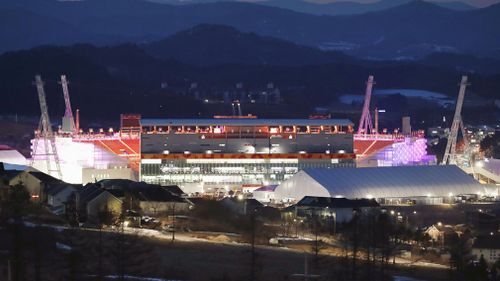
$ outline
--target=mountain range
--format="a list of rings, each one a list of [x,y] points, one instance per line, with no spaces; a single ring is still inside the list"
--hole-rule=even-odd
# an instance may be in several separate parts
[[[222,91],[231,91],[239,81],[249,90],[262,90],[270,81],[280,88],[284,104],[278,107],[255,106],[248,111],[263,116],[306,116],[315,106],[336,102],[339,96],[348,93],[362,93],[367,75],[374,74],[377,80],[377,88],[412,88],[444,93],[452,97],[456,95],[458,78],[465,72],[469,73],[472,84],[469,89],[473,93],[486,98],[495,98],[500,89],[500,71],[498,62],[468,56],[448,54],[434,54],[417,61],[382,61],[364,60],[335,52],[324,52],[315,48],[299,46],[291,42],[239,31],[231,27],[204,24],[178,33],[165,39],[149,43],[119,45],[99,47],[86,44],[38,47],[30,50],[8,52],[0,56],[0,90],[3,114],[31,114],[38,111],[36,92],[32,85],[33,75],[40,73],[45,81],[48,102],[52,114],[59,116],[64,109],[60,86],[57,82],[60,74],[68,74],[73,104],[88,118],[112,119],[124,112],[141,112],[148,116],[173,116],[180,117],[209,116],[231,110],[226,105],[206,104],[190,95],[188,89],[192,83],[197,83],[202,95],[210,96]],[[205,45],[200,44],[208,38],[214,38],[213,42],[206,43],[210,50],[230,50],[234,53],[216,52],[207,55]],[[474,114],[478,118],[487,118],[479,114]],[[483,109],[482,114],[493,112]],[[438,119],[443,116],[428,115]],[[186,44],[188,48],[177,48]],[[219,36],[228,40],[218,40]]]
[[[145,51],[155,57],[165,59],[175,59],[185,63],[202,66],[226,64],[275,65],[310,65],[332,63],[354,63],[356,59],[337,51],[322,51],[316,48],[298,45],[287,41],[270,37],[260,36],[254,33],[243,33],[230,26],[202,24],[187,30],[179,32],[163,40],[140,45]]]
[[[379,11],[405,4],[412,0],[382,0],[374,2],[362,3],[351,1],[343,1],[324,3],[309,2],[301,0],[264,0],[262,1],[256,1],[258,4],[287,9],[299,12],[321,15],[344,15],[361,14],[369,12]],[[476,9],[475,7],[463,2],[458,1],[442,2],[437,2],[429,1],[429,2],[445,8],[461,11]],[[189,1],[183,0],[149,0],[158,3],[163,3],[175,5],[182,5],[200,3],[221,2],[217,0],[193,0]]]
[[[158,59],[175,60],[187,64],[198,66],[212,66],[229,64],[288,66],[297,66],[331,64],[355,65],[367,67],[377,67],[410,64],[416,64],[430,66],[434,68],[465,73],[479,73],[485,75],[500,74],[500,60],[491,58],[480,58],[470,55],[441,52],[432,53],[418,60],[412,61],[378,60],[365,60],[344,54],[338,51],[325,51],[311,47],[298,45],[292,42],[251,33],[242,32],[232,27],[221,25],[202,24],[180,32],[161,40],[137,45],[147,53]]]
[[[375,12],[371,12],[360,15],[320,16],[252,3],[224,2],[182,5],[171,5],[135,0],[96,0],[74,1],[36,0],[3,0],[0,9],[0,52],[34,47],[43,44],[63,45],[73,43],[88,43],[98,45],[118,44],[127,42],[136,43],[147,43],[157,41],[175,33],[203,23],[228,25],[243,31],[293,42],[297,44],[327,50],[341,51],[347,54],[363,58],[380,59],[416,59],[437,51],[443,51],[480,56],[500,57],[500,4],[490,6],[485,8],[462,11],[447,9],[428,2],[414,1],[398,6]]]

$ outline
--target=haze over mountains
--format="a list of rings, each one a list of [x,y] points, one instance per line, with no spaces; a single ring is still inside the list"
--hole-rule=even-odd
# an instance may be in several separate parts
[[[203,23],[228,25],[243,31],[290,41],[300,45],[331,50],[341,50],[347,54],[363,58],[392,59],[415,59],[437,51],[441,51],[471,54],[481,56],[500,57],[500,3],[486,8],[463,11],[450,10],[427,2],[415,1],[381,11],[358,15],[334,16],[320,16],[297,12],[290,10],[249,3],[223,2],[186,5],[171,5],[133,0],[98,0],[76,1],[34,0],[6,0],[0,7],[0,52],[32,47],[43,44],[63,45],[73,43],[88,43],[100,45],[114,44],[127,42],[138,43],[157,41],[175,33]]]
[[[39,111],[32,81],[34,74],[41,73],[46,82],[50,110],[58,116],[64,105],[59,92],[58,76],[63,73],[68,74],[74,105],[95,118],[115,119],[122,112],[141,112],[150,116],[188,117],[221,114],[230,107],[208,103],[187,93],[191,83],[198,83],[202,98],[233,89],[236,83],[242,82],[248,90],[261,91],[270,81],[279,87],[284,103],[271,109],[263,105],[255,106],[247,111],[263,116],[283,117],[290,116],[307,116],[316,106],[337,103],[339,96],[348,93],[362,93],[367,75],[374,74],[380,88],[412,88],[439,92],[452,96],[456,95],[456,84],[461,74],[468,73],[473,81],[470,91],[488,101],[495,98],[500,89],[500,5],[464,11],[451,10],[426,2],[417,1],[361,15],[322,16],[251,3],[225,2],[183,5],[169,5],[136,0],[96,0],[74,1],[38,0],[4,0],[0,7],[0,53],[0,85],[4,114],[31,114]],[[494,114],[494,106],[474,112],[474,118],[486,120]],[[417,115],[427,122],[443,118],[423,112]],[[398,106],[392,110],[402,115],[408,107]]]
[[[188,64],[199,66],[210,66],[228,64],[289,66],[317,65],[337,63],[336,64],[368,66],[378,66],[403,64],[404,61],[381,61],[365,60],[344,54],[339,51],[325,51],[312,47],[298,45],[292,42],[239,31],[232,27],[221,25],[203,24],[181,31],[164,39],[149,43],[140,44],[138,45],[150,55],[159,59],[172,59]],[[500,60],[489,58],[480,58],[469,55],[436,52],[428,55],[413,63],[447,70],[472,73],[479,73],[488,75],[500,73]]]
[[[284,40],[260,36],[254,33],[243,33],[229,26],[203,24],[184,31],[179,32],[165,39],[147,44],[143,44],[142,48],[155,57],[165,59],[175,59],[186,63],[200,66],[225,64],[276,65],[307,65],[345,62],[352,63],[355,59],[340,52],[325,52],[313,47],[301,46]]]
[[[405,4],[413,0],[384,0],[367,3],[363,3],[347,1],[342,1],[327,3],[321,3],[309,2],[301,0],[264,0],[262,1],[253,1],[259,4],[293,10],[295,11],[319,15],[344,15],[361,14],[369,12],[379,11]],[[466,3],[458,1],[440,2],[428,1],[445,8],[456,10],[471,10],[476,8]],[[153,2],[170,4],[175,5],[182,5],[198,3],[221,2],[217,0],[149,0]]]
[[[10,52],[0,55],[0,92],[2,96],[3,114],[29,114],[38,111],[36,92],[32,84],[34,74],[41,73],[47,84],[47,96],[52,112],[58,117],[64,105],[57,80],[61,73],[68,74],[74,105],[95,118],[105,118],[112,119],[124,112],[141,112],[150,116],[209,116],[223,113],[225,106],[215,108],[209,104],[205,104],[188,94],[189,85],[194,82],[198,84],[202,95],[212,95],[216,92],[234,89],[235,83],[241,82],[249,89],[260,90],[271,81],[280,88],[284,102],[281,111],[275,107],[271,110],[263,106],[252,108],[249,112],[265,116],[272,114],[276,116],[304,116],[311,112],[316,105],[336,102],[339,96],[348,93],[363,93],[364,82],[369,74],[374,74],[380,88],[407,88],[422,89],[444,93],[452,96],[456,95],[457,80],[463,72],[469,72],[472,83],[470,91],[487,99],[495,98],[500,89],[500,70],[498,61],[478,59],[470,56],[435,54],[418,61],[379,61],[363,60],[334,52],[326,52],[285,41],[237,31],[231,27],[216,25],[200,25],[159,41],[140,45],[126,44],[109,47],[98,47],[81,44],[63,47],[40,47],[29,50]],[[209,55],[202,41],[214,37],[222,37],[228,40],[215,40],[209,44]],[[235,52],[211,52],[218,48],[230,50]],[[493,114],[488,110],[482,110],[486,114]],[[393,110],[404,111],[405,107]],[[476,118],[484,118],[479,113]],[[189,46],[184,49],[177,46]]]

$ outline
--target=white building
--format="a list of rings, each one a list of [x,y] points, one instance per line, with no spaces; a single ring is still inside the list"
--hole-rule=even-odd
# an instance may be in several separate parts
[[[278,185],[266,185],[268,186],[263,186],[257,189],[252,192],[253,196],[253,198],[262,203],[270,203],[274,202],[274,192],[277,186]]]
[[[279,185],[274,192],[276,202],[296,202],[306,196],[347,198],[352,199],[361,198],[390,200],[401,201],[411,200],[422,203],[429,202],[438,203],[446,198],[466,194],[479,194],[484,192],[484,187],[472,177],[456,166],[409,166],[387,167],[351,168],[335,168],[329,169],[315,168],[305,169]],[[441,199],[436,202],[435,198]]]
[[[27,165],[27,161],[26,159],[21,153],[14,149],[8,146],[4,145],[0,145],[0,162],[4,162],[5,169],[11,170],[9,169],[15,169],[26,166]]]

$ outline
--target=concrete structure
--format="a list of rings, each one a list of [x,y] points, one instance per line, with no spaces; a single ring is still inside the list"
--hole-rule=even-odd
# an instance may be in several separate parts
[[[53,140],[58,154],[59,163],[62,173],[62,180],[69,183],[80,184],[92,183],[104,179],[116,178],[135,179],[132,164],[126,157],[137,157],[138,154],[139,140],[135,139],[126,140],[114,135],[110,136],[94,134],[69,136],[65,135],[56,135]],[[35,169],[42,171],[47,171],[47,162],[42,155],[38,155],[32,164]],[[31,145],[38,146],[37,151],[44,151],[45,142],[34,139]],[[49,162],[54,160],[49,159]]]
[[[378,139],[369,140],[369,139],[355,139],[355,149],[357,146],[357,167],[372,167],[395,166],[429,165],[437,165],[437,160],[435,156],[427,154],[427,141],[421,134],[420,136],[388,139],[382,139],[379,135]]]
[[[402,134],[406,136],[412,135],[411,134],[412,130],[411,129],[411,120],[409,116],[406,116],[402,117]]]
[[[500,160],[498,159],[483,159],[485,160],[478,161],[474,164],[472,168],[474,173],[478,179],[483,181],[486,183],[500,183]]]
[[[491,265],[500,260],[500,235],[496,235],[491,235],[481,236],[476,238],[473,244],[471,253],[475,257],[478,261],[482,255],[487,264]]]
[[[306,196],[331,197],[344,197],[349,199],[362,198],[375,198],[381,202],[390,204],[413,203],[418,200],[424,203],[427,199],[438,198],[447,198],[465,194],[477,194],[484,191],[484,186],[455,166],[403,166],[399,167],[351,168],[321,169],[323,168],[306,169],[280,184],[275,191],[275,198],[277,202],[296,202]]]
[[[352,121],[340,119],[268,119],[246,118],[215,118],[213,119],[142,119],[141,152],[141,180],[151,183],[162,184],[178,184],[182,188],[189,185],[189,192],[206,192],[211,188],[222,187],[276,184],[289,178],[300,170],[309,167],[323,167],[328,168],[346,166],[354,166],[353,139]],[[193,188],[194,185],[200,189]]]

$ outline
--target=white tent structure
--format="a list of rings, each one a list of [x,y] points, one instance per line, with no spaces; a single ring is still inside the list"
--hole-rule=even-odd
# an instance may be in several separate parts
[[[28,164],[26,159],[21,153],[14,149],[8,146],[4,145],[0,145],[0,162],[3,162],[6,169],[20,169],[20,167],[24,167]]]
[[[346,168],[321,169],[317,168],[304,169],[282,183],[276,188],[274,196],[277,202],[295,202],[306,196],[333,197],[344,197],[349,199],[362,198],[374,198],[378,199],[393,198],[444,197],[466,194],[481,194],[485,188],[471,176],[465,173],[455,165],[447,166],[410,166],[388,167]]]

